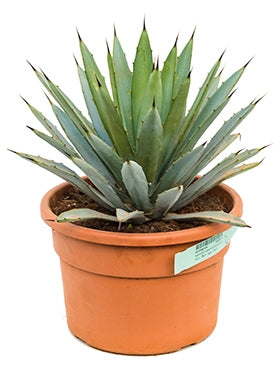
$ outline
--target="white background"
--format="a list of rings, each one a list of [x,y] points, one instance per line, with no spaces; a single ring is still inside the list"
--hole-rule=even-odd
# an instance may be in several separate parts
[[[0,315],[0,369],[122,369],[156,369],[179,368],[219,370],[266,368],[272,370],[280,369],[279,348],[280,313],[279,284],[279,174],[279,98],[279,44],[279,12],[276,0],[256,1],[201,1],[160,1],[144,0],[136,2],[102,0],[56,1],[9,0],[1,8],[1,59],[0,79],[1,107],[1,182]],[[25,125],[41,128],[20,98],[19,93],[47,115],[50,110],[39,83],[26,63],[26,59],[43,68],[50,77],[63,88],[79,106],[82,102],[72,53],[78,56],[77,28],[93,52],[104,74],[106,70],[106,53],[105,38],[112,42],[114,22],[128,58],[132,62],[135,47],[140,34],[144,15],[154,51],[163,61],[179,32],[179,49],[187,41],[196,25],[192,94],[196,93],[205,76],[218,56],[226,48],[224,77],[228,75],[255,56],[239,84],[239,88],[220,123],[256,97],[266,96],[241,126],[242,139],[237,148],[256,147],[272,143],[263,155],[267,158],[257,169],[228,181],[242,196],[244,203],[244,218],[253,228],[237,231],[225,260],[218,324],[214,332],[206,341],[173,354],[145,357],[114,355],[90,348],[72,336],[67,330],[58,258],[53,250],[50,230],[41,220],[39,214],[40,199],[49,188],[60,183],[60,179],[18,158],[5,149],[9,148],[49,157],[58,160],[59,156],[30,132]]]

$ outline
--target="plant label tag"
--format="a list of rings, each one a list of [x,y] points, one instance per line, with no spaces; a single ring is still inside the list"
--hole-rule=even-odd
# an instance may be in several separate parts
[[[224,232],[216,235],[188,248],[184,251],[176,253],[174,260],[174,273],[175,275],[179,273],[184,270],[188,269],[204,261],[213,256],[222,250],[230,241],[237,228],[238,227],[234,226]]]

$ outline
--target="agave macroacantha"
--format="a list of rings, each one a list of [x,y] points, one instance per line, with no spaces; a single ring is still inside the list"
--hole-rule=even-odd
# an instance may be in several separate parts
[[[62,132],[41,113],[28,103],[29,108],[45,128],[50,135],[32,128],[34,133],[68,157],[87,176],[91,183],[78,176],[73,170],[60,163],[37,156],[16,152],[22,157],[52,172],[68,182],[108,210],[109,214],[87,209],[75,209],[60,214],[56,220],[60,222],[94,218],[110,220],[121,223],[127,221],[140,224],[155,219],[167,220],[174,219],[178,220],[199,219],[241,226],[248,226],[240,218],[218,211],[212,211],[187,214],[175,213],[180,209],[204,193],[227,179],[257,166],[261,162],[243,163],[248,159],[257,154],[262,148],[238,151],[227,156],[200,177],[196,176],[240,135],[232,132],[253,109],[258,101],[253,101],[224,122],[213,137],[203,144],[198,144],[202,136],[230,100],[235,86],[242,75],[248,63],[234,73],[221,84],[220,66],[223,55],[216,61],[206,78],[196,97],[187,110],[187,100],[191,79],[191,60],[193,44],[193,34],[178,57],[177,53],[177,38],[160,71],[158,61],[154,63],[147,30],[144,25],[137,48],[132,72],[129,67],[123,50],[115,31],[112,54],[108,48],[107,60],[110,76],[111,92],[107,87],[104,79],[92,55],[79,35],[80,48],[83,62],[83,68],[76,62],[82,90],[89,116],[83,115],[65,93],[47,77],[45,73],[32,67],[42,84],[58,105],[49,99],[54,113],[63,131]]]

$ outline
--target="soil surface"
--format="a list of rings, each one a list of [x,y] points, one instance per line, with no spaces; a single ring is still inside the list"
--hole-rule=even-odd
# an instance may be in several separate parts
[[[67,210],[75,208],[88,208],[105,213],[110,214],[108,210],[105,209],[77,189],[69,185],[60,197],[59,196],[51,206],[53,212],[57,215]],[[201,221],[159,221],[153,220],[141,225],[137,225],[129,223],[122,223],[120,231],[126,233],[144,233],[165,232],[181,230],[195,227],[207,224],[207,222]],[[196,199],[185,207],[178,211],[178,213],[186,213],[206,211],[220,211],[229,212],[231,208],[230,203],[228,199],[217,195],[216,192],[211,190]],[[84,227],[100,230],[118,232],[118,223],[102,220],[94,220],[79,221],[74,223]]]

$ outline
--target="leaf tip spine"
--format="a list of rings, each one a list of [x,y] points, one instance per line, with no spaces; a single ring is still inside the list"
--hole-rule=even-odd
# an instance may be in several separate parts
[[[53,106],[53,103],[50,98],[46,93],[47,92],[43,91],[44,94],[51,106]]]
[[[35,73],[36,72],[37,72],[36,68],[31,64],[31,61],[30,63],[27,59],[26,61]]]
[[[194,29],[191,36],[190,40],[193,40],[194,38],[195,32],[196,34],[197,25],[195,25]]]
[[[41,72],[45,78],[48,82],[52,82],[50,80],[43,70],[41,68]]]
[[[266,95],[265,93],[264,95],[257,99],[254,99],[251,104],[255,105],[254,106],[260,102]]]
[[[143,24],[143,31],[146,31],[146,15],[144,15]]]
[[[17,154],[19,153],[11,149],[7,148],[7,150],[15,154]]]
[[[268,147],[272,145],[272,143],[265,145],[260,148],[259,151],[260,151],[267,148]]]
[[[179,31],[178,34],[177,34],[173,48],[176,48],[177,46],[179,35]]]
[[[76,28],[77,35],[80,43],[81,41],[82,43],[82,39],[79,32],[77,26]]]
[[[230,99],[238,89],[237,87],[236,89],[235,89],[228,95],[228,99]]]
[[[111,55],[111,54],[108,41],[109,40],[105,39],[107,50],[108,54]]]
[[[223,69],[222,67],[219,73],[218,74],[219,79],[220,78],[224,70],[224,66]]]
[[[30,105],[27,100],[20,95],[19,95],[22,100],[29,106],[30,106]]]
[[[221,61],[226,51],[226,47],[223,52],[221,54],[218,60],[219,61]]]
[[[159,70],[159,57],[158,55],[156,62],[155,69],[158,70]]]
[[[103,87],[102,86],[102,85],[96,74],[95,73],[95,77],[99,88]]]
[[[79,65],[76,57],[73,53],[73,56],[76,66],[79,67]]]
[[[243,67],[244,70],[250,63],[254,58],[256,56],[252,56],[248,61],[249,62],[245,63],[245,65]]]

